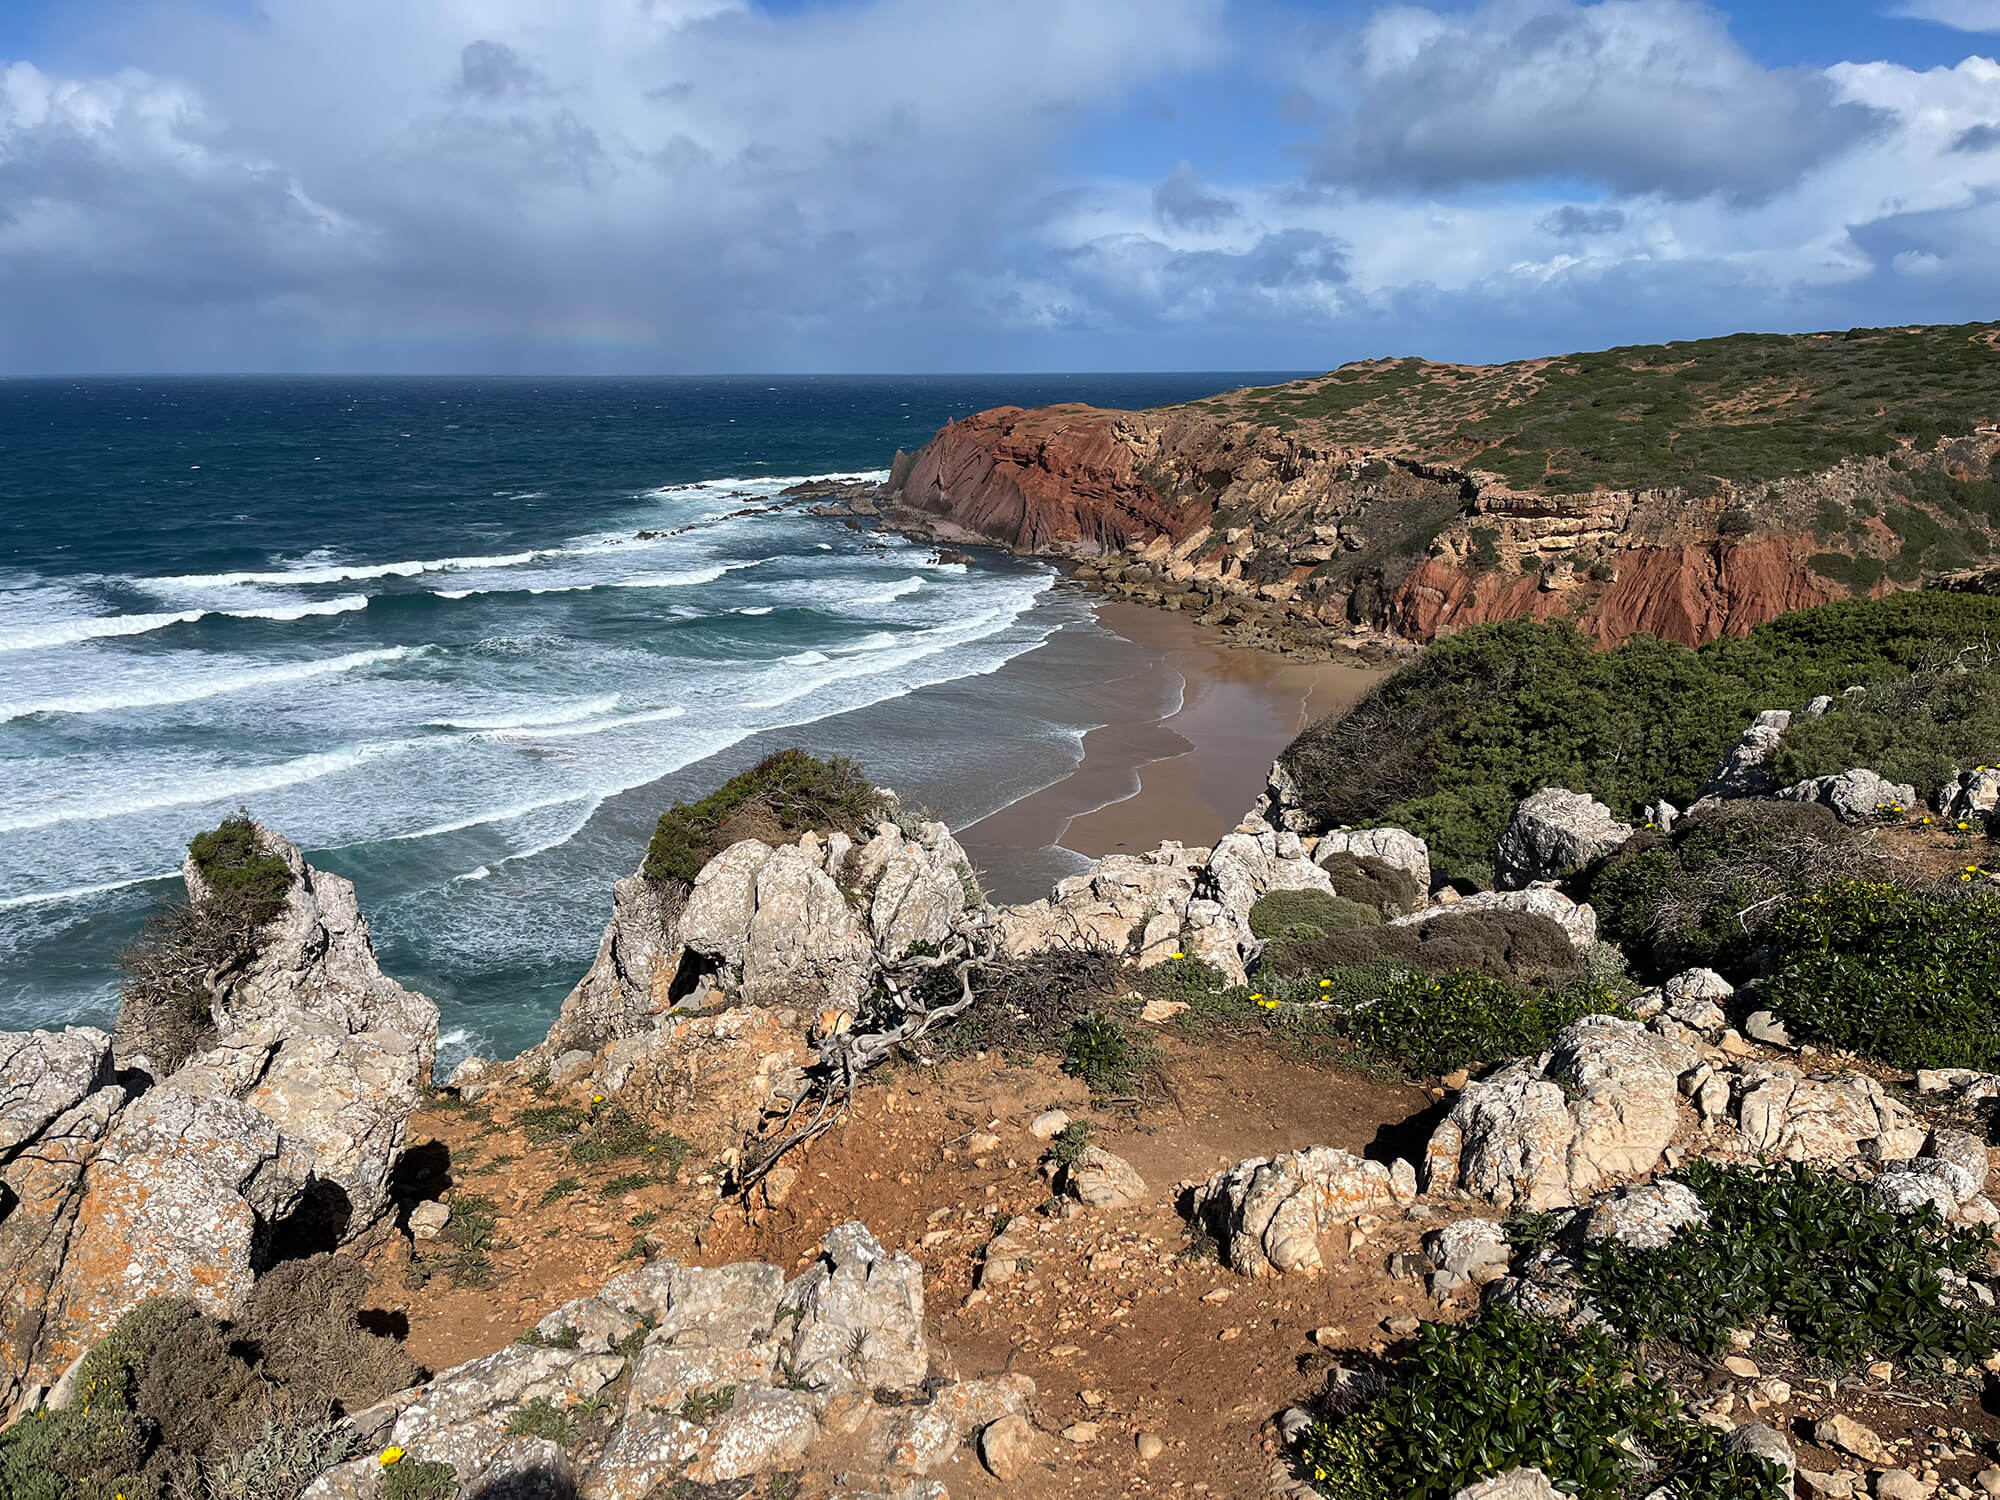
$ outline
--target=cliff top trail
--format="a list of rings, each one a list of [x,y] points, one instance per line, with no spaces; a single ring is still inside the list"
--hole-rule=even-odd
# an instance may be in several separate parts
[[[1982,563],[1999,542],[2000,324],[1789,335],[1752,334],[1475,367],[1396,358],[1349,365],[1320,377],[1134,413],[1082,407],[998,408],[951,423],[917,454],[900,456],[884,493],[864,509],[915,535],[996,543],[1018,552],[1085,559],[1112,591],[1193,611],[1207,623],[1239,626],[1259,643],[1314,652],[1353,645],[1392,653],[1473,624],[1524,616],[1571,619],[1606,644],[1644,633],[1692,644],[1744,632],[1780,613],[1852,594],[1879,594]]]

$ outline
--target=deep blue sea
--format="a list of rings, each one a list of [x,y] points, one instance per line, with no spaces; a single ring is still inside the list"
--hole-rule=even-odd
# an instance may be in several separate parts
[[[593,954],[614,879],[634,869],[657,812],[783,743],[856,754],[877,779],[960,827],[1069,773],[1091,719],[1088,685],[1062,680],[1057,638],[1092,629],[1086,603],[1039,565],[983,554],[974,566],[937,563],[928,550],[797,512],[731,516],[806,476],[876,474],[951,418],[1002,403],[1155,406],[1288,375],[594,380],[146,379],[0,382],[0,1029],[109,1018],[116,1010],[116,953],[166,894],[188,837],[242,805],[356,883],[386,969],[441,1002],[451,1058],[472,1050],[507,1055],[536,1040]],[[1036,651],[1052,663],[1040,689],[1012,663]]]

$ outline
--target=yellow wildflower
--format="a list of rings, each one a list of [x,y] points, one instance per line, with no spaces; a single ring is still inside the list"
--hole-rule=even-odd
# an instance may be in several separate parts
[[[384,1467],[391,1466],[401,1461],[405,1454],[405,1450],[399,1446],[390,1446],[382,1451],[379,1458],[380,1465]]]
[[[1171,954],[1171,958],[1176,959],[1183,959],[1186,955],[1182,952],[1175,952]]]

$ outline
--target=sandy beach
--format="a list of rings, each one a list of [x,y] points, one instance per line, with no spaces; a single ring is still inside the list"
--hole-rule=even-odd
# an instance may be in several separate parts
[[[1097,621],[1107,634],[1105,724],[1083,736],[1083,758],[1070,776],[961,830],[959,836],[1002,899],[1025,899],[1045,891],[1012,889],[1011,872],[1047,866],[1034,852],[1055,848],[1082,859],[1149,849],[1168,838],[1192,845],[1210,845],[1240,819],[1256,796],[1271,762],[1302,727],[1357,701],[1386,669],[1307,663],[1228,645],[1180,613],[1109,600],[1097,608]],[[1136,677],[1128,664],[1135,648],[1143,664]]]

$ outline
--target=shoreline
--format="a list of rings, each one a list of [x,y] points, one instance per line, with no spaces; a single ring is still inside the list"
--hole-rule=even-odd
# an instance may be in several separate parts
[[[958,836],[980,864],[1052,849],[1073,857],[1078,865],[1112,854],[1141,852],[1169,839],[1205,847],[1235,826],[1263,787],[1271,762],[1304,725],[1354,703],[1390,669],[1339,662],[1309,662],[1237,643],[1175,611],[1099,596],[1094,609],[1097,625],[1114,640],[1141,651],[1167,698],[1119,713],[1083,735],[1081,760],[1069,775],[958,830]]]

